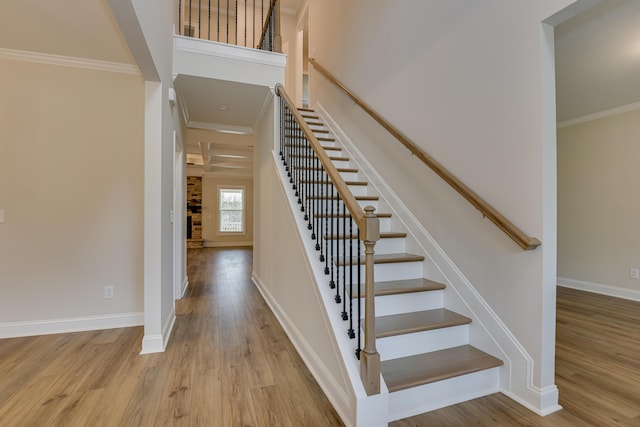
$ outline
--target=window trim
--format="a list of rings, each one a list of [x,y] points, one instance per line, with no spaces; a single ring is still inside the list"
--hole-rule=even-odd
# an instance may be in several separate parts
[[[247,235],[247,206],[246,202],[247,194],[246,186],[240,185],[227,185],[219,184],[217,187],[217,192],[216,196],[217,200],[216,223],[216,234],[225,236],[234,235]],[[224,190],[242,190],[242,231],[224,231],[220,229],[221,225],[221,192]]]

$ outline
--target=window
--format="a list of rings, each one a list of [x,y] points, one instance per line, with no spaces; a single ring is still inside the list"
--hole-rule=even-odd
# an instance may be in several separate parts
[[[245,230],[244,220],[245,190],[240,188],[228,189],[230,188],[219,188],[219,232],[228,233],[243,233]]]

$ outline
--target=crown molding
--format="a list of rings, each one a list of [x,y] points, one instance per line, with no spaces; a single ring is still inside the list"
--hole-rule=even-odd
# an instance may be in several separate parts
[[[141,76],[140,71],[136,65],[121,63],[91,59],[66,56],[27,51],[0,48],[0,59],[12,60],[44,64],[101,71],[135,75]]]
[[[605,110],[595,113],[560,122],[557,123],[557,129],[559,129],[584,123],[624,113],[629,112],[640,109],[640,101],[635,103],[629,104],[622,106],[610,109]]]

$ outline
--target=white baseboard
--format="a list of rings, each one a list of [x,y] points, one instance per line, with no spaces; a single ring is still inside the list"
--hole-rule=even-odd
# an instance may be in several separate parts
[[[142,348],[140,354],[147,354],[163,352],[165,351],[172,333],[176,318],[175,311],[175,304],[165,322],[161,334],[145,334],[142,341]]]
[[[253,246],[253,242],[251,241],[239,242],[220,242],[208,241],[204,241],[203,243],[203,247],[208,247],[206,248],[215,247],[249,247]]]
[[[32,336],[86,331],[109,329],[138,326],[143,325],[144,321],[143,313],[123,313],[119,314],[80,317],[74,318],[52,319],[32,321],[0,323],[0,339],[8,338]]]
[[[622,288],[601,284],[583,281],[566,278],[558,277],[557,282],[558,286],[570,288],[595,293],[640,302],[640,291],[631,289]]]
[[[189,285],[188,277],[186,276],[185,275],[182,285],[181,298],[185,298],[184,297],[188,289]]]

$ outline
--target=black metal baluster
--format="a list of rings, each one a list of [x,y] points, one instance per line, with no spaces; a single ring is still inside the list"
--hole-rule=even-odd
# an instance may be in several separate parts
[[[188,28],[191,29],[192,29],[192,0],[189,0],[189,19]],[[193,37],[193,34],[187,34],[187,36],[192,37]]]
[[[324,272],[326,276],[330,273],[328,264],[329,262],[328,246],[329,238],[329,220],[333,222],[333,218],[329,214],[330,210],[329,205],[333,203],[333,201],[329,194],[329,189],[332,184],[327,173],[325,184],[326,189],[326,193],[325,212],[327,216],[327,221],[325,221],[324,234],[323,233],[324,251],[325,257],[323,261],[325,262]]]
[[[341,284],[340,267],[340,262],[341,258],[340,255],[340,251],[341,241],[342,237],[339,237],[336,242],[336,261],[335,265],[336,273],[336,292],[335,299],[336,303],[340,303],[341,300],[340,295]],[[339,203],[336,208],[336,216],[334,220],[336,227],[336,232],[339,236],[340,232],[339,218],[340,206],[345,203],[341,199],[340,195],[338,193]]]
[[[361,249],[360,230],[358,227],[357,234],[357,264],[358,268],[357,273],[357,327],[357,341],[356,356],[358,360],[360,359],[361,345],[361,301],[362,296],[361,291]]]
[[[227,0],[227,4],[226,23],[226,42],[228,45],[229,41],[229,2],[232,0]]]
[[[199,7],[198,14],[198,38],[201,38],[201,0],[198,0],[198,9]]]
[[[244,0],[244,45],[246,48],[247,44],[247,0]]]
[[[313,215],[312,208],[311,204],[313,203],[313,189],[310,181],[313,174],[314,160],[310,156],[306,158],[308,167],[306,173],[305,172],[306,180],[307,194],[309,195],[307,198],[307,215],[305,215],[305,219],[307,222],[307,229],[311,230],[311,221],[313,221]]]
[[[324,208],[324,188],[323,184],[326,171],[323,166],[321,173],[316,177],[316,181],[319,188],[319,197],[318,201],[319,209],[319,214],[317,223],[317,227],[316,246],[315,244],[316,251],[321,251],[320,256],[320,262],[324,262],[324,257],[321,250],[323,223],[326,218],[326,214]]]
[[[180,35],[184,35],[183,32],[182,13],[183,15],[182,8],[182,0],[179,0],[179,7],[178,26],[179,26],[178,30],[178,34]]]
[[[307,216],[305,208],[305,202],[308,197],[306,183],[301,184],[301,200],[300,198],[301,211],[306,213],[304,218],[306,222]],[[301,174],[301,183],[305,180],[309,166],[308,165],[308,157],[305,156],[302,163],[303,167]],[[309,142],[305,135],[304,138],[304,144],[302,152],[306,153],[308,152]]]
[[[353,218],[349,214],[349,292],[348,296],[349,300],[349,326],[348,335],[352,340],[355,336],[353,325],[354,321],[353,316],[353,278],[354,280],[353,271],[354,268],[353,263]]]
[[[207,39],[210,40],[211,40],[211,0],[208,0],[208,35]]]
[[[330,250],[329,258],[330,272],[330,280],[329,285],[332,290],[336,287],[335,280],[335,272],[334,265],[335,261],[334,248],[337,241],[337,237],[334,233],[334,208],[337,201],[333,198],[339,198],[339,196],[336,197],[335,186],[332,185],[331,190],[331,199],[330,212],[332,220],[331,219],[329,232],[330,234],[330,244],[329,242]]]
[[[342,266],[342,300],[337,302],[342,302],[343,306],[342,317],[343,320],[347,320],[348,318],[346,310],[346,251],[346,205],[343,200],[342,207],[342,213],[336,220],[338,223],[341,217],[342,221],[342,228],[338,227],[338,231],[342,230],[343,237],[341,238],[342,242]]]
[[[253,0],[253,17],[252,36],[253,36],[252,41],[252,47],[254,47],[256,46],[255,41],[256,18],[255,5],[255,0]]]
[[[238,45],[238,0],[236,0],[235,3],[235,45]]]
[[[216,41],[220,42],[220,0],[217,0],[217,34]],[[281,120],[282,122],[282,117],[284,116],[281,116]]]
[[[312,180],[313,174],[311,174],[308,182],[309,182],[312,197],[310,201],[310,217],[308,227],[312,232],[311,235],[311,239],[315,241],[315,232],[314,228],[316,211],[315,200],[317,194],[315,185],[314,185]],[[312,167],[317,167],[317,159],[314,157],[312,157]]]

